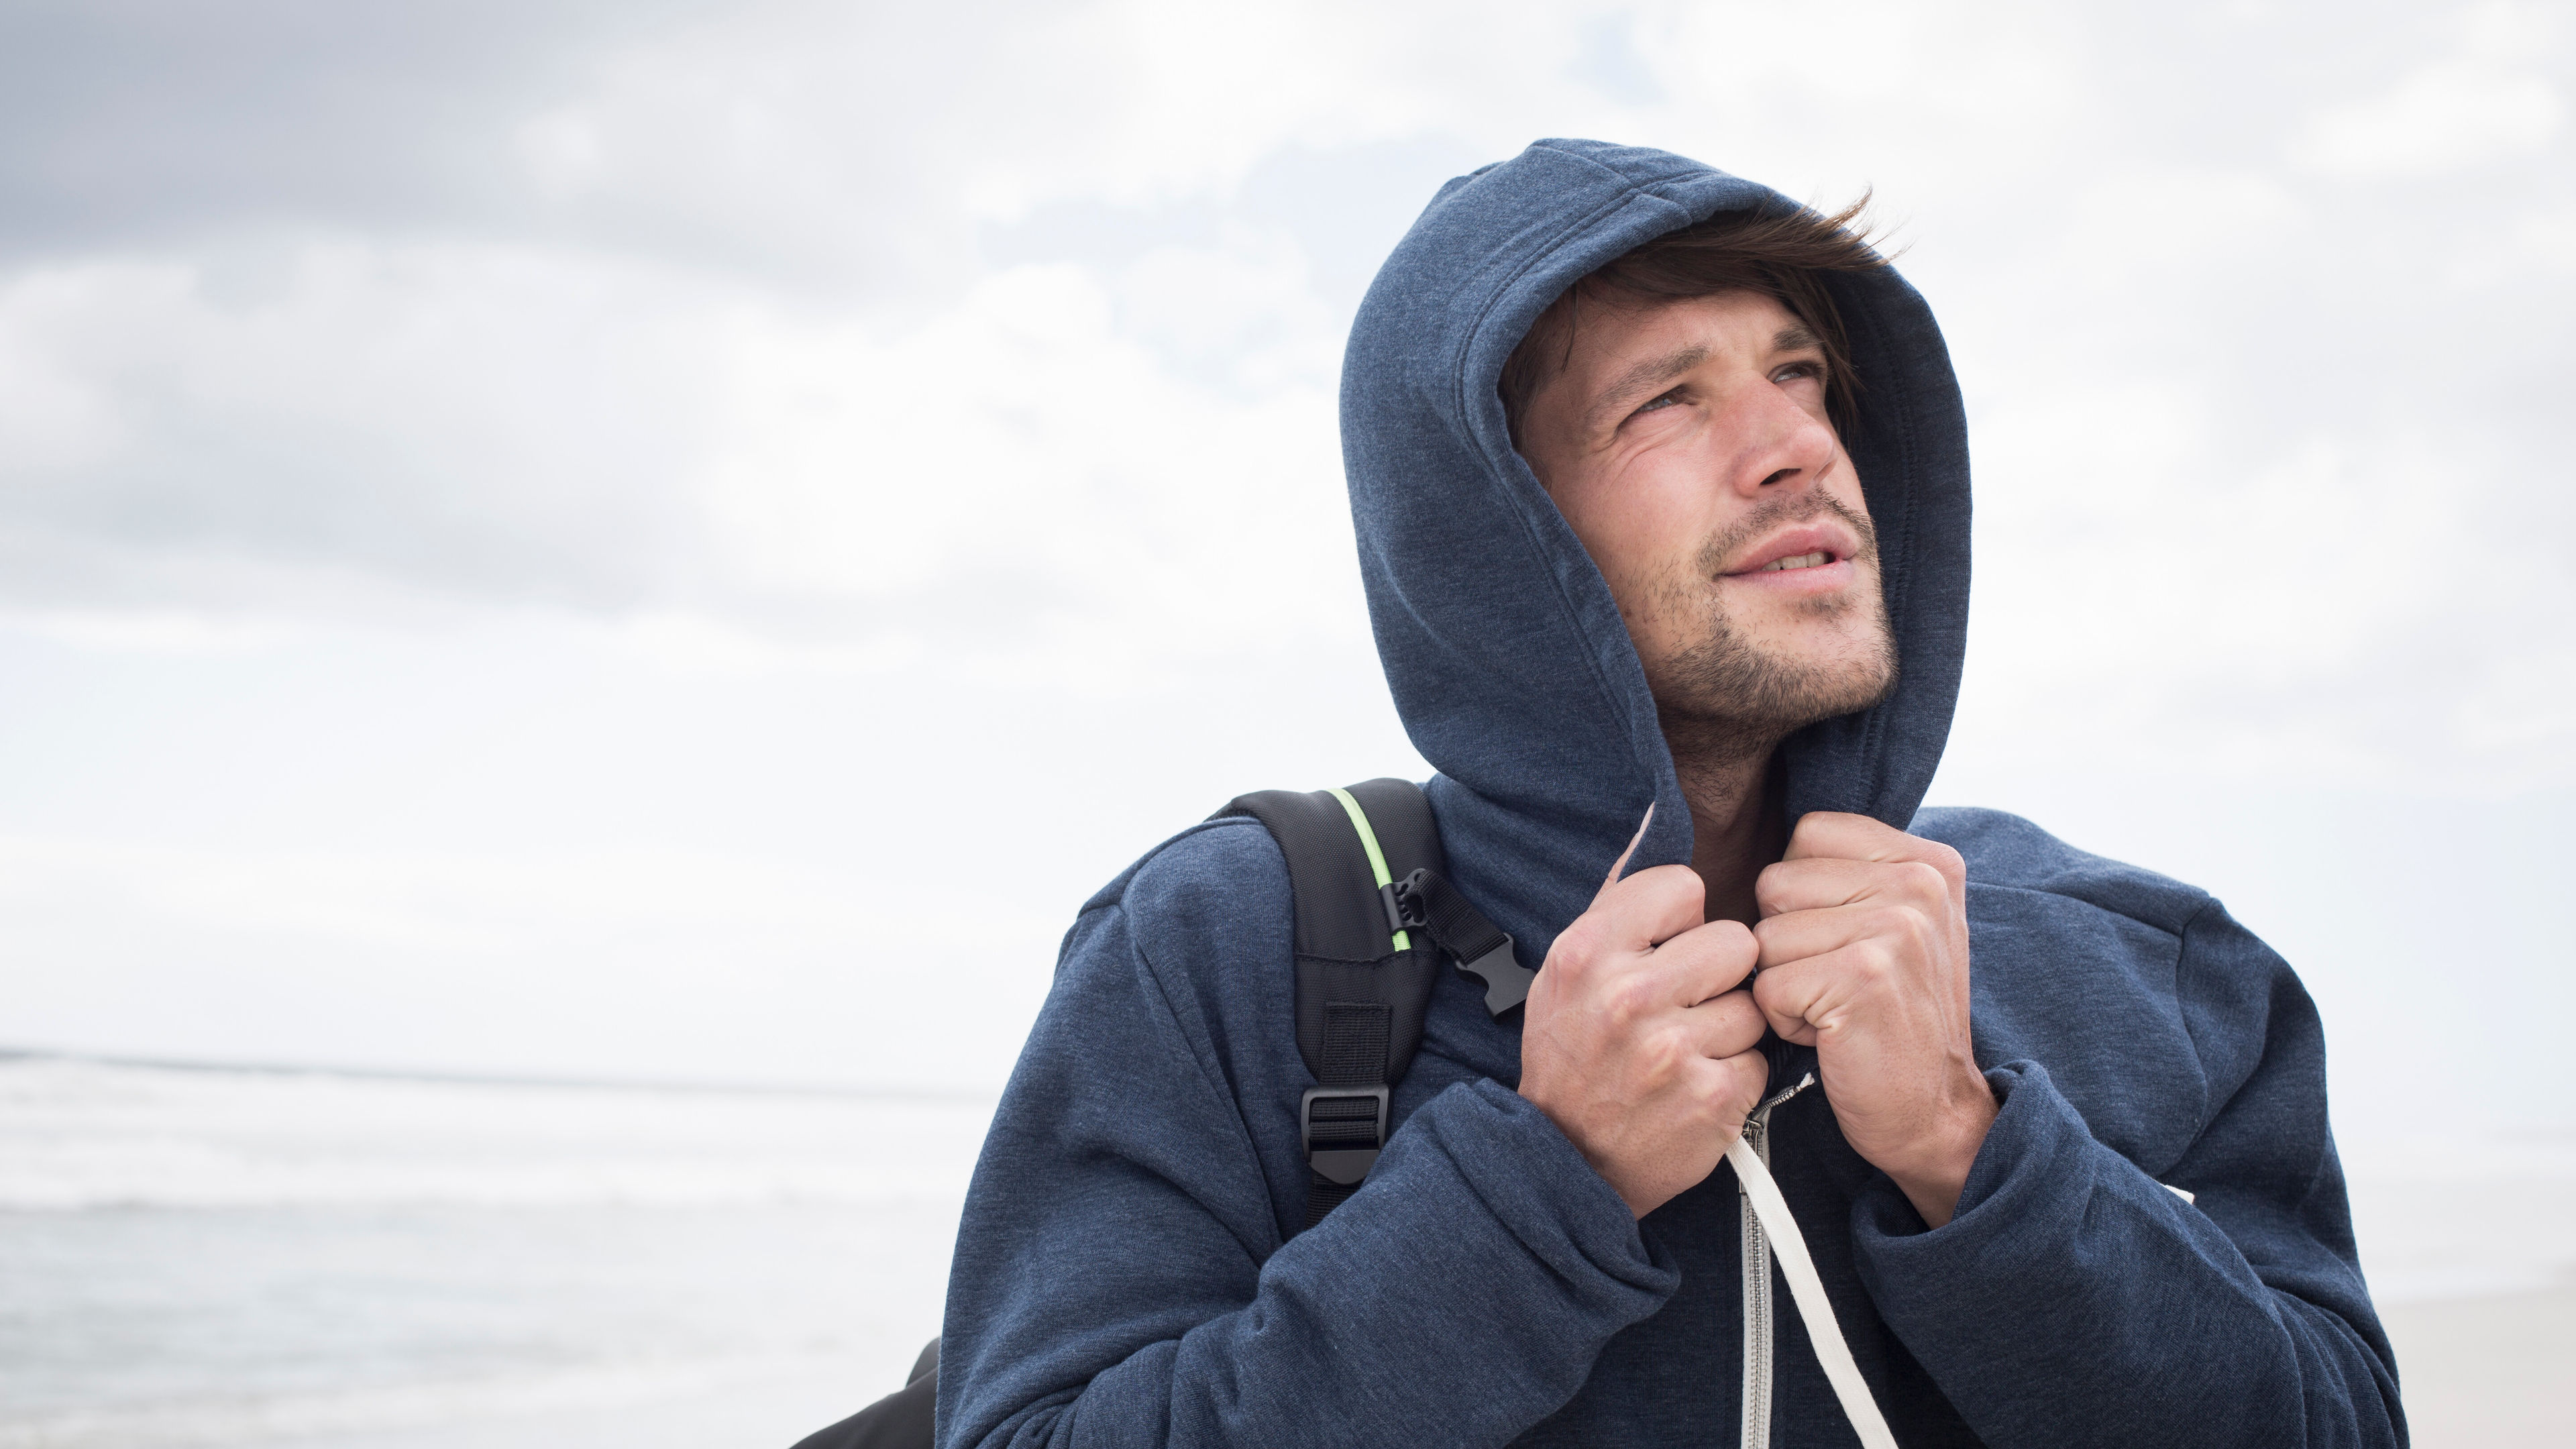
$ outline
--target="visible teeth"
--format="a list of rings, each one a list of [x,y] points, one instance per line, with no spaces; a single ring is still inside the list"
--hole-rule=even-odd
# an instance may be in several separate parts
[[[1825,551],[1815,551],[1802,555],[1783,558],[1766,565],[1762,571],[1786,570],[1822,566],[1828,561],[1829,554]]]

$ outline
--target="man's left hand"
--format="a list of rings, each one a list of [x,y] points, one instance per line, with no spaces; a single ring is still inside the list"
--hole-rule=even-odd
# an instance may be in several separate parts
[[[1757,877],[1759,968],[1750,989],[1781,1038],[1818,1049],[1820,1082],[1848,1142],[1898,1184],[1930,1227],[1947,1224],[1998,1107],[1973,1058],[1970,1033],[1970,970],[1964,864],[1955,850],[1855,814],[1815,812],[1798,821],[1783,859]]]

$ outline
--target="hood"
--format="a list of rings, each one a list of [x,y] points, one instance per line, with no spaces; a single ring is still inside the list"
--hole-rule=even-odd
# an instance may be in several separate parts
[[[1514,158],[1446,183],[1379,272],[1360,309],[1346,353],[1341,396],[1342,435],[1360,558],[1377,645],[1407,734],[1440,774],[1428,785],[1454,879],[1536,960],[1588,901],[1650,802],[1657,807],[1636,865],[1689,861],[1693,828],[1640,664],[1604,579],[1510,441],[1496,386],[1504,362],[1545,306],[1573,282],[1641,243],[1726,210],[1795,208],[1770,189],[1666,152],[1578,140],[1541,140]],[[1856,425],[1845,435],[1879,539],[1885,596],[1900,655],[1900,685],[1882,705],[1806,728],[1784,745],[1788,810],[1866,813],[1901,828],[1912,819],[1946,742],[1961,667],[1969,588],[1969,483],[1964,416],[1944,343],[1924,300],[1892,270],[1829,279],[1859,381]]]

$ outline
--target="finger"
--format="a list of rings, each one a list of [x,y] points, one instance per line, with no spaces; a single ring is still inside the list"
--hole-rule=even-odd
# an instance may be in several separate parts
[[[1722,1059],[1705,1059],[1693,1072],[1693,1085],[1699,1098],[1722,1114],[1725,1131],[1732,1135],[1761,1100],[1769,1080],[1769,1065],[1766,1055],[1758,1050],[1750,1050]]]
[[[1787,1000],[1788,993],[1783,985],[1775,984],[1768,990],[1763,989],[1763,978],[1781,973],[1767,972],[1757,977],[1752,990],[1758,1008],[1762,1011],[1769,1029],[1784,1041],[1801,1046],[1816,1046],[1819,1040],[1817,1028],[1807,1020],[1798,1004]]]
[[[1868,905],[1795,911],[1768,917],[1751,929],[1757,943],[1759,968],[1768,971],[1833,952],[1869,936],[1883,933],[1893,925],[1881,910]]]
[[[1812,857],[1768,865],[1756,876],[1755,891],[1758,906],[1766,917],[1797,911],[1818,910],[1876,900],[1908,903],[1925,908],[1945,906],[1956,901],[1950,882],[1929,862],[1909,861],[1884,862]]]
[[[1802,816],[1792,832],[1783,860],[1795,861],[1818,857],[1889,863],[1916,863],[1931,866],[1949,883],[1963,890],[1965,879],[1964,862],[1956,850],[1946,844],[1905,833],[1872,818],[1855,814],[1819,811]]]
[[[1758,963],[1760,948],[1751,931],[1738,922],[1724,920],[1695,925],[1657,945],[1639,978],[1654,1004],[1687,1008],[1696,1006],[1740,986]]]
[[[1605,892],[1620,881],[1627,866],[1644,837],[1651,824],[1656,802],[1650,802],[1637,830],[1606,876],[1601,889]],[[1597,900],[1601,892],[1595,892]]]
[[[1767,1020],[1748,990],[1730,991],[1690,1009],[1684,1014],[1683,1029],[1688,1033],[1697,1055],[1713,1059],[1725,1059],[1744,1053],[1757,1046],[1767,1028]]]
[[[1595,948],[1628,953],[1642,952],[1698,927],[1705,916],[1705,884],[1695,871],[1679,864],[1647,868],[1605,887],[1591,907],[1567,931]]]
[[[1752,997],[1772,1029],[1784,1039],[1803,1045],[1815,1045],[1819,1032],[1832,1030],[1873,975],[1867,963],[1850,947],[1763,970],[1751,986]]]

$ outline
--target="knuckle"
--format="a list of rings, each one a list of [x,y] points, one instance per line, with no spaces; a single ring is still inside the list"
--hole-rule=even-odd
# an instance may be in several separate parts
[[[1765,1025],[1799,1015],[1796,996],[1788,986],[1768,980],[1770,973],[1765,973],[1763,978],[1758,979],[1751,995],[1756,1012]]]
[[[1640,976],[1633,974],[1606,984],[1600,994],[1601,1008],[1612,1020],[1623,1024],[1636,1021],[1651,1011],[1653,1004],[1651,983]]]
[[[1637,1055],[1638,1061],[1653,1077],[1664,1078],[1679,1072],[1692,1054],[1678,1032],[1665,1030],[1648,1033],[1640,1040]]]
[[[1563,974],[1582,975],[1601,952],[1602,929],[1594,915],[1586,914],[1568,925],[1552,945],[1547,958],[1547,965]]]

